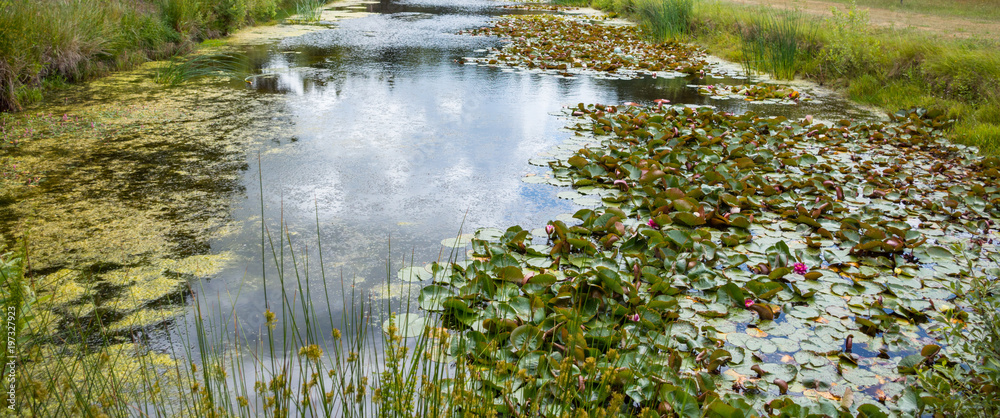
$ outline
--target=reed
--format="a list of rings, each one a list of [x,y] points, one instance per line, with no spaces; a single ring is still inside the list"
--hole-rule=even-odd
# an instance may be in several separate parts
[[[801,15],[791,12],[770,11],[766,13],[748,17],[739,24],[739,34],[742,56],[741,63],[748,74],[758,72],[767,73],[778,79],[790,80],[795,77],[797,66],[797,58],[800,54],[799,45],[803,40],[805,34],[804,21]]]
[[[297,17],[304,21],[311,22],[319,20],[321,16],[321,6],[324,4],[319,0],[297,0],[295,7]]]
[[[634,3],[635,11],[639,16],[644,28],[655,38],[659,40],[676,40],[690,33],[694,4],[694,0],[636,0]]]

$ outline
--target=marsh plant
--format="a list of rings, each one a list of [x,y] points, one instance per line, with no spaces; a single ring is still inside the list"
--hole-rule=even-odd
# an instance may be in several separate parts
[[[792,80],[796,73],[797,57],[800,52],[798,47],[804,38],[805,32],[804,20],[798,13],[779,11],[773,11],[750,16],[740,23],[739,30],[739,36],[741,43],[742,58],[741,63],[744,69],[749,75],[756,72],[769,74],[777,79]]]
[[[639,15],[645,29],[655,38],[661,40],[676,40],[687,35],[690,31],[694,6],[694,0],[637,0],[634,2],[635,12]]]
[[[301,19],[309,22],[318,21],[321,16],[321,8],[324,4],[319,0],[296,0],[296,15]]]

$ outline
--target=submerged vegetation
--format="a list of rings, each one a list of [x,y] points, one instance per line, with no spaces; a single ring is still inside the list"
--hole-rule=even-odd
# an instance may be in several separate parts
[[[156,71],[154,81],[161,84],[174,85],[197,77],[220,76],[232,79],[246,79],[247,75],[251,74],[251,70],[247,65],[245,57],[223,54],[217,55],[198,55],[186,60],[173,59],[169,65]]]
[[[0,111],[20,110],[24,105],[40,100],[47,80],[78,81],[92,78],[116,70],[130,68],[152,59],[162,59],[188,49],[200,40],[223,35],[248,24],[263,22],[275,18],[281,9],[290,9],[296,5],[292,0],[235,0],[217,1],[181,0],[65,0],[40,0],[34,1],[0,0]]]

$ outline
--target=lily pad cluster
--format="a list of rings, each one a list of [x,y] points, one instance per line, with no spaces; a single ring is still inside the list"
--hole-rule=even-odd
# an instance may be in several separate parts
[[[607,190],[598,209],[584,209],[531,232],[518,227],[472,239],[469,261],[432,266],[418,301],[423,309],[440,314],[452,333],[444,350],[468,363],[484,379],[476,389],[507,413],[560,416],[566,407],[617,414],[677,414],[683,416],[803,416],[885,416],[889,413],[914,413],[925,400],[912,389],[912,376],[918,369],[976,363],[938,340],[941,325],[959,320],[975,327],[977,317],[961,307],[961,283],[971,274],[995,274],[997,232],[992,229],[1000,210],[999,159],[977,157],[975,150],[946,142],[941,133],[949,121],[926,111],[900,112],[889,123],[842,120],[830,125],[745,114],[736,116],[707,108],[580,105],[565,112],[579,136],[597,144],[550,160],[554,179],[584,190]],[[958,251],[969,259],[964,268],[955,261]]]
[[[573,7],[555,4],[545,3],[521,3],[523,4],[505,5],[500,7],[504,9],[517,10],[532,10],[555,11],[561,11],[572,10]]]
[[[699,94],[717,99],[738,99],[753,102],[780,104],[796,104],[802,101],[807,101],[812,99],[792,87],[773,84],[758,83],[751,85],[740,84],[731,86],[719,84],[694,86],[698,89]]]
[[[494,49],[485,57],[472,57],[464,59],[469,63],[555,71],[565,76],[582,73],[616,74],[621,76],[638,77],[646,75],[679,76],[701,73],[709,64],[704,60],[705,54],[696,47],[674,42],[656,44],[648,42],[638,27],[625,25],[611,25],[578,18],[548,15],[504,16],[492,26],[465,32],[474,35],[500,36],[511,42],[501,49]]]

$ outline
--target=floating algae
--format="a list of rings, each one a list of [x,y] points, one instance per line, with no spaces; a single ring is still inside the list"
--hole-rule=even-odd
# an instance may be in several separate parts
[[[145,309],[137,310],[116,321],[109,325],[108,329],[112,332],[120,332],[133,330],[144,329],[154,325],[170,321],[184,314],[188,310],[182,306],[174,306],[161,309]]]
[[[79,341],[100,345],[122,343],[184,314],[189,282],[212,277],[234,259],[230,253],[209,254],[209,240],[235,231],[229,212],[230,203],[244,192],[240,180],[247,167],[246,150],[264,138],[271,138],[289,127],[275,108],[281,97],[219,86],[215,79],[203,79],[170,89],[151,82],[153,65],[132,72],[122,73],[61,91],[61,104],[0,117],[4,139],[0,174],[0,237],[8,242],[24,238],[28,249],[28,277],[33,281],[36,299],[25,331],[36,337],[34,349],[50,353],[26,363],[24,378],[46,381],[46,374],[66,372],[59,367],[76,369],[91,356],[80,357],[82,346],[54,342]],[[138,346],[110,346],[113,368],[126,375],[121,382],[140,376],[130,371],[137,361],[168,364],[169,356],[144,354]]]

